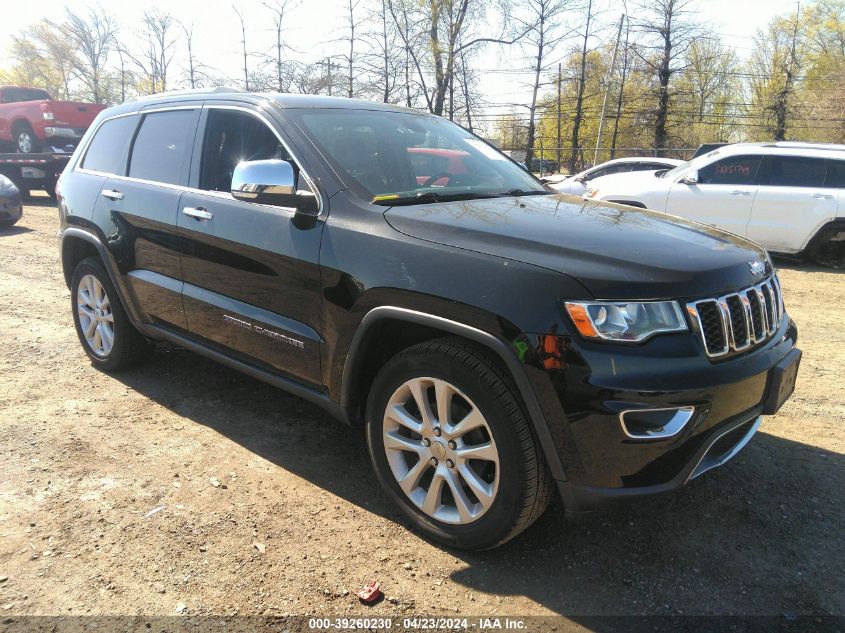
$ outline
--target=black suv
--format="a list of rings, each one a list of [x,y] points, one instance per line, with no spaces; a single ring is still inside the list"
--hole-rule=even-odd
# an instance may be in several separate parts
[[[95,367],[114,371],[150,354],[156,341],[170,341],[312,401],[351,425],[364,425],[374,470],[385,490],[418,528],[436,541],[463,548],[490,548],[511,539],[543,513],[556,487],[568,512],[586,511],[604,500],[667,491],[730,459],[792,392],[800,356],[796,327],[784,311],[780,285],[764,250],[737,236],[644,210],[556,195],[488,143],[442,118],[387,105],[326,97],[248,94],[220,90],[154,97],[105,110],[88,132],[60,180],[61,256],[79,339]]]

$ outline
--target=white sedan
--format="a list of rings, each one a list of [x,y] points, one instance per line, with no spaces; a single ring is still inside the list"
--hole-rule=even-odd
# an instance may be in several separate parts
[[[568,177],[556,183],[549,183],[551,188],[562,193],[581,195],[585,192],[588,182],[597,178],[614,174],[639,171],[652,171],[670,169],[682,164],[684,161],[666,158],[642,157],[629,157],[611,160],[600,164]]]

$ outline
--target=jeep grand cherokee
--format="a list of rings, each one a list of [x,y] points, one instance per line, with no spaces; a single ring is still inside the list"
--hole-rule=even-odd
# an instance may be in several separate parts
[[[515,536],[542,514],[556,488],[568,512],[589,510],[605,500],[671,490],[732,458],[792,392],[800,357],[795,326],[785,313],[780,283],[764,250],[740,237],[665,215],[554,194],[490,144],[442,118],[388,105],[327,97],[248,94],[219,90],[136,100],[101,113],[59,181],[62,262],[80,343],[95,367],[115,371],[150,355],[156,341],[169,341],[308,399],[347,423],[364,426],[374,472],[385,491],[419,530],[442,543],[465,548],[491,548]]]

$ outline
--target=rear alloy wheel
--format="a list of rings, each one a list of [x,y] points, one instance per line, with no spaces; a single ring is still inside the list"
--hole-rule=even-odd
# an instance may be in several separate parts
[[[419,530],[439,543],[465,549],[486,549],[500,545],[520,533],[542,514],[549,502],[553,483],[511,377],[482,349],[460,339],[439,339],[419,344],[399,353],[382,367],[369,392],[366,418],[368,447],[375,472],[385,491]]]
[[[155,345],[143,337],[132,325],[122,306],[109,276],[98,259],[88,258],[80,262],[75,268],[71,284],[71,292],[74,322],[78,336],[85,352],[95,366],[107,371],[118,370],[127,367],[148,356]]]
[[[17,127],[14,136],[17,153],[34,153],[40,150],[39,143],[32,130],[28,125],[24,125]]]
[[[97,356],[103,358],[108,356],[114,344],[114,316],[111,310],[111,302],[99,280],[94,275],[86,274],[80,280],[77,292],[77,309],[80,326],[89,349]]]

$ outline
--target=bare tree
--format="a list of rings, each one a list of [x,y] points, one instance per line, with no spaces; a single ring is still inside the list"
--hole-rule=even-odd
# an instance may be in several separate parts
[[[587,80],[587,61],[589,50],[589,43],[595,27],[595,16],[593,8],[593,0],[588,0],[584,20],[584,27],[580,35],[581,46],[578,60],[579,71],[576,80],[576,101],[572,128],[571,147],[569,162],[569,173],[574,174],[580,153],[581,147],[580,131],[584,113],[584,97]]]
[[[629,45],[630,31],[630,19],[626,15],[625,26],[625,40],[622,59],[620,83],[617,97],[616,112],[611,140],[610,157],[611,160],[615,158],[619,131],[619,126],[624,100],[625,85],[629,69],[630,59],[630,49]]]
[[[796,75],[800,67],[798,55],[799,24],[800,14],[800,3],[797,8],[794,20],[787,30],[788,38],[786,47],[787,51],[781,58],[778,69],[782,74],[783,79],[781,88],[775,93],[774,102],[771,107],[775,117],[775,126],[774,141],[785,141],[787,132],[787,122],[790,112],[790,99],[795,89]]]
[[[564,29],[563,15],[569,7],[570,0],[525,0],[525,8],[528,14],[527,19],[514,18],[527,33],[524,39],[525,45],[531,49],[533,79],[527,132],[526,165],[530,165],[533,158],[536,130],[536,118],[539,92],[543,82],[543,77],[549,66],[549,57],[571,32]]]
[[[94,102],[99,103],[104,102],[105,95],[101,85],[104,78],[108,55],[114,45],[117,26],[108,13],[102,9],[98,10],[91,9],[86,18],[67,9],[65,22],[58,27],[75,45],[79,55],[71,58],[77,76],[84,84]]]
[[[179,24],[185,35],[185,40],[188,58],[188,78],[191,89],[195,89],[197,86],[197,62],[193,53],[193,23],[189,27],[180,21]]]
[[[283,26],[286,12],[297,6],[289,0],[274,0],[272,3],[268,2],[263,3],[266,8],[273,12],[273,18],[275,37],[276,37],[274,49],[274,62],[276,74],[276,89],[280,92],[285,92],[287,84],[285,70],[284,55],[285,47],[282,37]]]
[[[688,49],[698,37],[703,34],[703,29],[693,18],[692,4],[695,0],[640,0],[636,5],[635,27],[641,36],[642,43],[634,49],[652,76],[656,78],[657,90],[657,102],[654,114],[654,139],[655,153],[660,156],[668,144],[669,136],[667,125],[669,116],[671,95],[670,84],[672,77],[684,68]]]
[[[345,8],[346,26],[345,24],[346,34],[341,38],[345,44],[348,52],[342,56],[346,64],[347,78],[347,97],[353,98],[356,92],[354,86],[354,65],[357,58],[356,53],[356,43],[360,38],[360,29],[362,22],[361,17],[355,15],[361,0],[347,0]]]
[[[243,65],[244,87],[246,91],[249,91],[249,82],[248,59],[246,40],[245,25],[243,14],[243,12],[233,5],[232,8],[239,18],[241,29],[241,38],[243,61]]]
[[[485,4],[480,0],[388,0],[388,7],[401,34],[406,51],[413,62],[430,111],[438,115],[443,115],[447,98],[454,87],[454,75],[459,55],[482,43],[512,44],[524,37],[528,29],[509,38],[502,34],[495,36],[472,36],[472,27],[481,21],[485,13]],[[429,89],[426,79],[426,66],[433,69],[433,86]],[[418,46],[419,40],[415,34],[424,34],[427,45],[422,51]],[[423,53],[429,56],[426,64],[422,57]]]

